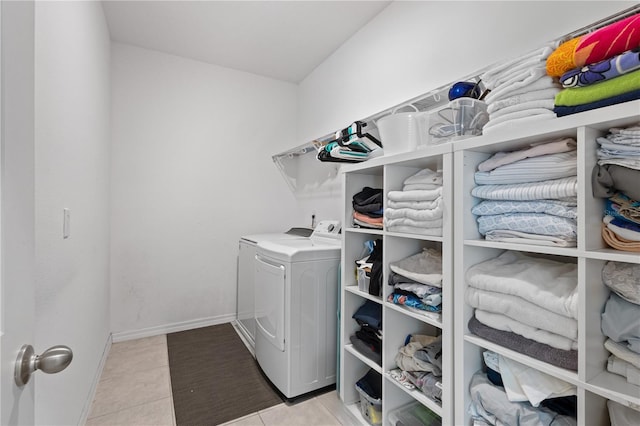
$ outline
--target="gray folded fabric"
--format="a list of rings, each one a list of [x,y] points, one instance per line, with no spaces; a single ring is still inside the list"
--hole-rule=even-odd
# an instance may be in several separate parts
[[[379,365],[381,365],[382,358],[381,354],[376,352],[371,349],[370,345],[359,339],[354,335],[350,336],[350,341],[355,349],[361,354],[365,356],[375,362]]]
[[[471,378],[469,389],[474,408],[478,415],[491,424],[530,426],[571,426],[577,424],[576,419],[571,417],[560,415],[545,407],[534,407],[528,402],[510,402],[504,389],[492,384],[483,372],[478,372]]]
[[[602,273],[603,283],[609,288],[623,298],[632,303],[640,304],[640,264],[635,264],[620,262],[608,261],[604,267]]]
[[[476,335],[489,341],[547,363],[570,370],[577,371],[578,365],[578,352],[574,350],[565,350],[554,348],[548,345],[531,340],[514,333],[495,329],[487,326],[479,322],[474,316],[470,320],[468,324],[469,331]]]
[[[628,348],[636,353],[640,353],[640,305],[632,303],[624,299],[615,293],[611,293],[605,305],[605,309],[601,316],[601,328],[604,335],[619,343],[626,343]]]
[[[437,340],[430,344],[424,347],[419,349],[414,353],[413,357],[418,359],[429,363],[433,365],[433,375],[438,376],[442,376],[442,340],[440,335]]]
[[[632,199],[640,200],[640,187],[638,183],[640,180],[640,170],[637,170],[621,166],[608,164],[609,165],[595,165],[592,171],[592,175],[593,197],[608,198],[612,196],[617,192],[622,192]]]

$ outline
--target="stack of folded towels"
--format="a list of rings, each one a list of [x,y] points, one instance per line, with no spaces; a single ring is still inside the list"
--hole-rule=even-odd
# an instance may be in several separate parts
[[[554,111],[558,116],[562,116],[629,101],[640,98],[640,25],[640,13],[601,28],[591,33],[570,40],[560,45],[548,58],[546,66],[548,75],[552,77],[559,77],[561,84],[565,89],[556,95]]]
[[[442,171],[435,172],[430,169],[424,169],[404,180],[402,191],[390,191],[387,195],[387,207],[384,212],[384,225],[386,230],[392,232],[410,233],[433,236],[442,236],[443,203],[442,198]]]
[[[638,184],[640,180],[640,125],[624,129],[612,128],[606,137],[596,138],[599,145],[597,153],[598,161],[593,170],[592,176],[593,196],[603,198],[607,198],[602,230],[602,237],[607,244],[615,249],[636,252],[640,252],[640,188]]]
[[[564,263],[546,259],[530,257],[518,252],[507,251],[497,257],[473,266],[466,272],[466,281],[468,285],[465,295],[467,304],[476,309],[468,327],[471,332],[485,339],[540,360],[566,369],[577,370],[578,304],[577,277],[577,265],[572,263]]]
[[[479,164],[474,180],[478,185],[472,191],[473,196],[483,200],[472,208],[472,213],[477,216],[479,232],[488,240],[538,245],[565,247],[576,246],[577,230],[577,153],[575,140],[567,138],[534,145],[520,150],[509,152],[498,152],[485,161]]]
[[[473,376],[470,383],[471,404],[470,412],[475,424],[495,424],[514,425],[519,424],[554,425],[575,425],[577,413],[576,387],[566,382],[490,351],[485,351],[483,355],[487,373],[480,371]]]
[[[442,385],[441,381],[442,371],[442,341],[441,336],[415,335],[409,335],[405,340],[405,345],[400,348],[395,358],[395,361],[398,368],[390,370],[390,376],[409,388],[416,388],[420,390],[430,398],[441,404],[442,390]]]
[[[538,120],[554,118],[554,98],[561,89],[559,84],[552,78],[546,75],[545,62],[550,54],[554,51],[555,45],[548,45],[513,60],[497,64],[482,74],[481,79],[486,88],[491,91],[484,97],[489,115],[489,122],[483,126],[483,133],[487,134],[501,128]]]
[[[640,264],[633,264],[609,261],[604,267],[602,273],[603,283],[612,291],[601,317],[601,328],[604,335],[608,338],[604,345],[607,350],[612,354],[608,359],[607,368],[609,372],[623,376],[630,383],[640,387]]]
[[[442,255],[440,250],[426,248],[421,252],[396,262],[390,263],[389,283],[394,289],[387,299],[391,303],[402,305],[438,320],[440,316],[442,299]]]
[[[382,189],[368,187],[364,187],[363,190],[354,195],[352,200],[353,210],[353,226],[358,227],[377,229],[382,229],[383,225],[383,210]]]

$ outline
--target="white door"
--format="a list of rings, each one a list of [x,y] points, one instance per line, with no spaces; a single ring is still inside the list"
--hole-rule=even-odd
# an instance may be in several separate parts
[[[266,339],[270,343],[283,353],[285,349],[284,322],[285,320],[285,302],[286,270],[285,266],[256,253],[254,293],[255,297],[254,302],[256,329],[256,333],[261,333]]]
[[[18,353],[23,344],[33,344],[34,336],[34,104],[34,2],[13,2],[1,1],[0,6],[0,97],[0,209],[0,257],[0,361],[1,365],[0,404],[0,425],[34,425],[34,381],[33,377],[26,386],[18,387],[14,380],[14,364]]]

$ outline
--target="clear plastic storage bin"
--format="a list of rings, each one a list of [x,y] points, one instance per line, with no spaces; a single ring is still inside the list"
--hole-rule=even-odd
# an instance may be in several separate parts
[[[361,389],[357,385],[356,388],[360,396],[360,411],[363,417],[372,425],[378,425],[382,424],[382,403],[381,399],[375,399],[371,397]]]
[[[391,426],[403,425],[408,426],[440,426],[442,422],[439,416],[418,402],[412,402],[390,411],[387,416],[388,422]]]
[[[357,276],[358,290],[367,293],[369,292],[369,289],[370,277],[367,276],[365,270],[361,269],[357,269]]]
[[[468,137],[481,135],[483,126],[488,122],[487,106],[484,102],[471,98],[461,98],[453,100],[443,108],[432,111],[427,111],[418,115],[417,121],[420,139],[418,144],[418,148],[424,148],[428,146]]]

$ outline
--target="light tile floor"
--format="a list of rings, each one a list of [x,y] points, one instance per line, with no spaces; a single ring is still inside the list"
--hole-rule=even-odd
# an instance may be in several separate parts
[[[86,424],[90,426],[96,425],[127,426],[135,425],[176,426],[171,390],[166,335],[113,343],[103,370]],[[225,426],[269,426],[292,425],[354,425],[359,423],[340,401],[335,390],[294,404],[284,403],[259,411],[225,424]]]

